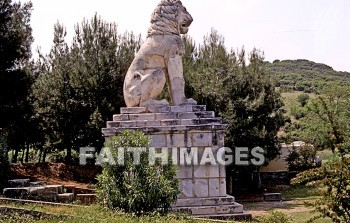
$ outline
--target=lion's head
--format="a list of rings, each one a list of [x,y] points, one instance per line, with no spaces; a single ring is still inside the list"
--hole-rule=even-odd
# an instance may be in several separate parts
[[[148,30],[148,36],[157,35],[173,35],[186,34],[188,31],[188,29],[191,24],[193,20],[191,16],[186,9],[182,4],[180,0],[162,0],[154,11],[151,20],[151,24]]]

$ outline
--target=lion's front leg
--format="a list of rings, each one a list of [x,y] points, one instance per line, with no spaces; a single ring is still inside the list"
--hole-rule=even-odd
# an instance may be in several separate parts
[[[196,105],[197,103],[194,99],[190,98],[186,98],[185,93],[185,83],[183,75],[183,68],[182,57],[179,55],[175,55],[175,56],[168,59],[168,79],[169,89],[173,105],[182,105],[187,104]]]

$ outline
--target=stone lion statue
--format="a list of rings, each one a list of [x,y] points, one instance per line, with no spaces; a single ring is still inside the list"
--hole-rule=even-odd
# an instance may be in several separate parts
[[[146,106],[164,106],[169,104],[166,100],[156,100],[156,97],[160,95],[164,88],[166,81],[168,81],[169,91],[173,105],[197,104],[195,100],[186,98],[184,90],[185,86],[183,75],[183,70],[182,57],[185,51],[183,43],[180,34],[186,34],[193,19],[182,4],[180,0],[162,0],[158,5],[154,11],[151,18],[151,24],[148,30],[147,38],[136,55],[126,75],[123,89],[124,97],[127,107]]]

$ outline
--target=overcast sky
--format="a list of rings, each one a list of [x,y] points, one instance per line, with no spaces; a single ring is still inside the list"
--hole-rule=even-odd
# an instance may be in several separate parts
[[[332,66],[335,70],[350,71],[350,0],[182,0],[183,4],[192,15],[194,21],[190,28],[189,34],[198,43],[202,42],[203,36],[210,32],[212,27],[225,37],[225,41],[228,48],[238,49],[244,46],[247,51],[251,51],[255,47],[264,52],[266,60],[271,61],[278,59],[306,59]],[[120,32],[129,31],[139,34],[144,38],[146,34],[151,14],[160,0],[32,0],[34,9],[31,22],[35,41],[33,45],[34,50],[40,46],[42,53],[48,53],[52,45],[54,24],[58,21],[66,27],[68,32],[67,41],[71,41],[74,31],[74,25],[81,22],[85,18],[89,19],[96,13],[108,22],[117,22]],[[24,3],[28,0],[20,0]]]

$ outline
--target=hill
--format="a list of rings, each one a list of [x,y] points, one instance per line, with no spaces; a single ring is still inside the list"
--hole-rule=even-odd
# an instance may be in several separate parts
[[[280,87],[281,91],[303,91],[307,93],[314,92],[317,88],[321,88],[327,84],[350,85],[350,72],[344,72],[336,71],[331,67],[327,65],[313,62],[308,60],[299,59],[297,60],[276,60],[271,63],[265,61],[266,69],[272,76],[276,81],[276,87]]]

